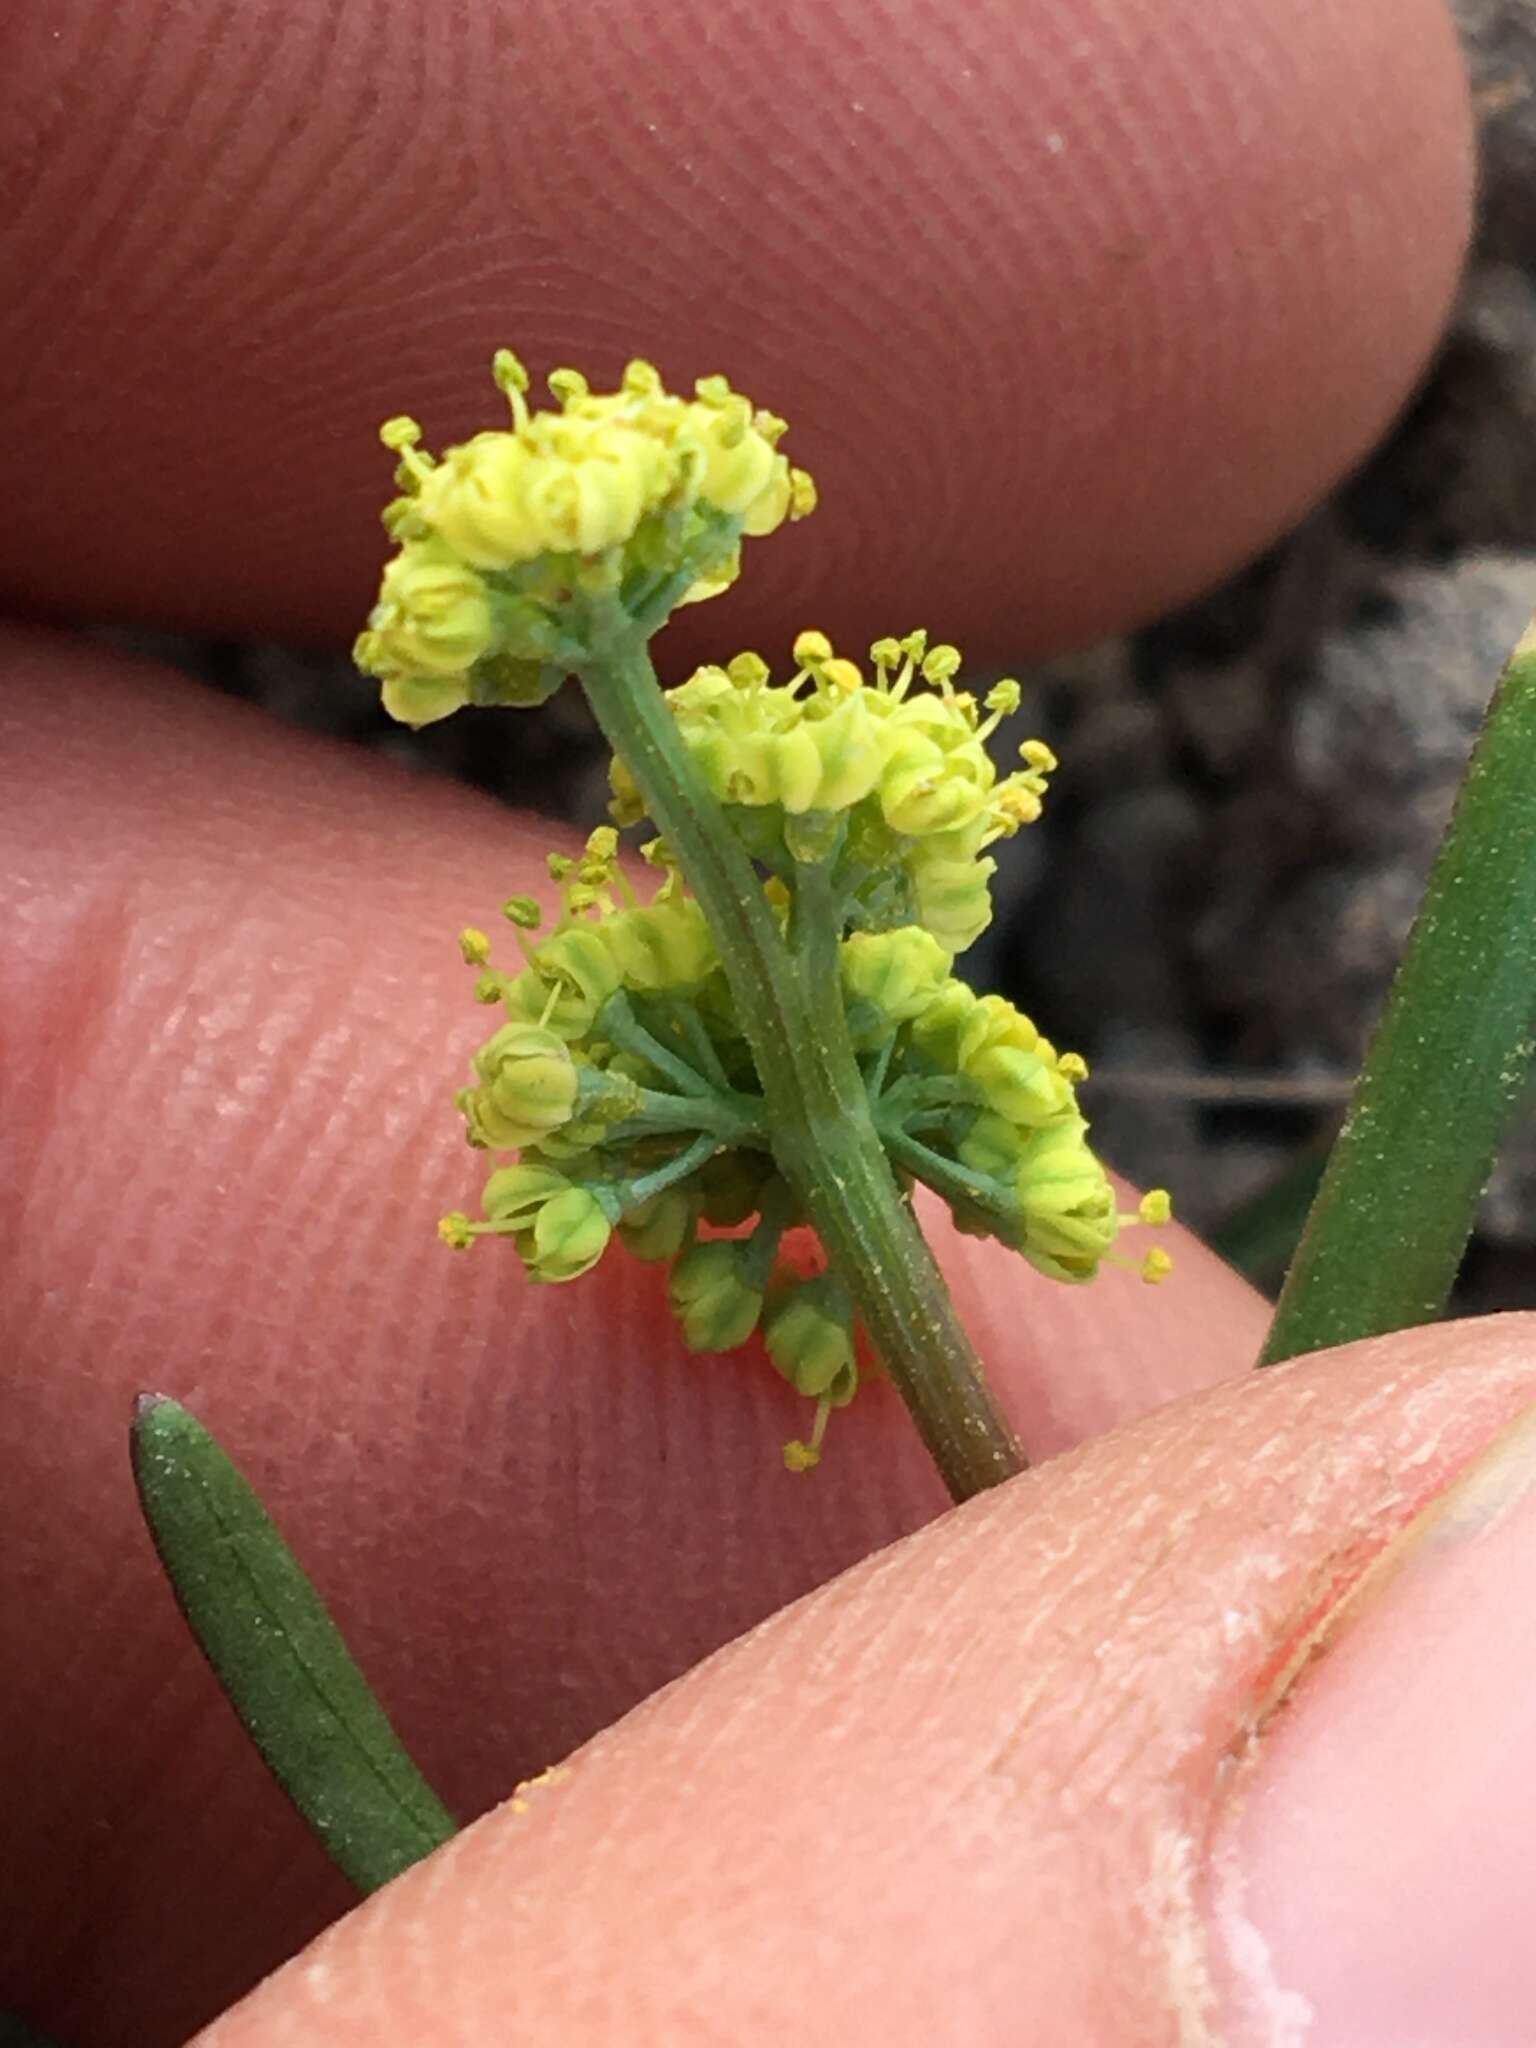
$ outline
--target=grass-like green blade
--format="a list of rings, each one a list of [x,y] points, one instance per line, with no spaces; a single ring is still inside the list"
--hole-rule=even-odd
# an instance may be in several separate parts
[[[1283,1289],[1260,1363],[1268,1364],[1342,1342],[1434,1320],[1445,1307],[1472,1229],[1476,1204],[1525,1087],[1536,1042],[1536,627],[1534,621],[1506,666],[1486,718],[1392,990]]]
[[[163,1396],[142,1396],[131,1429],[134,1474],[148,1527],[184,1615],[232,1704],[270,1769],[335,1862],[361,1890],[375,1890],[448,1839],[456,1826],[405,1751],[309,1580],[249,1484],[207,1431],[181,1405]]]

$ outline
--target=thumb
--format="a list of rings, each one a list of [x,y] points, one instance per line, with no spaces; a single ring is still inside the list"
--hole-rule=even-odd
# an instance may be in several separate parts
[[[201,2038],[202,2048],[483,2041],[974,2044],[1028,2039],[1040,2048],[1221,2044],[1511,2043],[1529,2038],[1536,1960],[1523,1933],[1536,1884],[1532,1594],[1536,1587],[1536,1321],[1512,1316],[1361,1344],[1179,1402],[1026,1476],[865,1563],[711,1660],[359,1910]]]

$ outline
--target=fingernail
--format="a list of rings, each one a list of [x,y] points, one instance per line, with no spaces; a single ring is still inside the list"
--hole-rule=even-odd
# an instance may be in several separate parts
[[[1224,2040],[1282,2048],[1501,2048],[1536,2042],[1536,1410],[1521,1417],[1396,1541],[1326,1625],[1317,1652],[1266,1723],[1233,1786],[1213,1843],[1214,1914],[1230,2009]]]

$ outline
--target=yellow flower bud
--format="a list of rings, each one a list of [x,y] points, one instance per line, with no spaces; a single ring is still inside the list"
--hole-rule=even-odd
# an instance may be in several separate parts
[[[775,1299],[764,1320],[764,1339],[770,1357],[776,1368],[801,1394],[843,1405],[853,1397],[858,1385],[854,1349],[851,1306],[845,1289],[830,1274],[792,1283]]]
[[[805,516],[815,503],[814,486],[804,472],[792,472],[783,455],[776,455],[766,483],[761,491],[740,515],[741,532],[748,537],[762,537],[777,530],[786,520]]]
[[[941,987],[933,999],[911,1023],[911,1037],[914,1044],[933,1065],[941,1070],[958,1071],[960,1037],[975,1011],[980,1000],[968,984],[952,976]]]
[[[753,424],[751,402],[733,393],[717,404],[699,403],[688,406],[682,431],[684,443],[698,449],[700,461],[695,480],[699,495],[715,509],[734,517],[745,513],[760,500],[780,468],[787,472],[787,465]]]
[[[526,1163],[500,1169],[489,1176],[482,1191],[482,1210],[488,1220],[499,1225],[521,1228],[530,1226],[542,1205],[572,1185],[565,1175],[545,1165]]]
[[[550,1028],[566,1038],[581,1038],[590,1028],[602,1004],[621,987],[621,973],[602,926],[575,923],[544,941],[530,952],[530,967],[510,985],[507,998],[509,1014],[521,1021],[536,1021],[546,1015]]]
[[[794,660],[800,668],[814,668],[833,658],[832,644],[825,634],[812,628],[801,631],[796,637],[792,649]]]
[[[419,498],[419,514],[436,533],[469,564],[482,569],[503,568],[536,556],[543,547],[525,501],[529,455],[514,433],[487,432],[446,451],[442,461],[423,482]]]
[[[1030,1128],[1045,1124],[1071,1107],[1073,1099],[1070,1083],[1038,1055],[1005,1045],[993,1047],[967,1063],[961,1070],[980,1086],[987,1106],[1013,1123]]]
[[[805,707],[801,729],[810,736],[819,758],[820,767],[812,808],[830,811],[845,811],[863,800],[875,786],[883,764],[883,742],[861,694],[847,696],[824,710],[818,701]],[[829,663],[827,673],[838,664]]]
[[[936,842],[920,842],[911,851],[905,864],[913,884],[918,916],[923,926],[952,954],[959,954],[973,944],[992,921],[990,882],[997,863],[980,853],[947,857],[939,852]]]
[[[789,814],[801,814],[816,806],[822,779],[822,760],[812,733],[801,723],[788,730],[765,738],[759,757],[763,769],[757,786],[761,793],[753,800],[760,802],[778,802]]]
[[[376,673],[398,673],[424,677],[457,678],[485,653],[494,637],[489,599],[482,579],[439,540],[407,540],[384,570],[378,601],[369,617],[369,631],[359,652],[365,654]]]
[[[465,964],[483,966],[488,963],[490,956],[490,941],[487,934],[477,928],[467,927],[459,934],[459,947]]]
[[[540,1206],[530,1232],[518,1245],[533,1278],[558,1284],[579,1277],[597,1263],[611,1238],[613,1226],[603,1206],[589,1189],[572,1185]]]
[[[1113,1192],[1103,1167],[1086,1143],[1086,1123],[1079,1117],[1066,1117],[1031,1133],[1023,1147],[1014,1185],[1023,1218],[1025,1255],[1042,1271],[1057,1279],[1088,1280],[1115,1239],[1119,1225]]]
[[[880,933],[854,933],[841,943],[840,972],[846,998],[870,1005],[875,1015],[855,1036],[862,1050],[881,1043],[896,1027],[922,1015],[939,996],[950,976],[950,956],[932,935],[916,926]]]
[[[745,1342],[755,1328],[762,1308],[763,1294],[748,1284],[741,1271],[741,1245],[729,1240],[713,1240],[690,1247],[675,1261],[668,1295],[689,1349],[697,1351],[727,1351]]]
[[[442,1242],[455,1250],[469,1250],[474,1242],[474,1231],[469,1217],[462,1212],[455,1211],[441,1217],[438,1226],[438,1235]]]
[[[1172,1214],[1171,1197],[1166,1189],[1152,1189],[1143,1195],[1138,1206],[1138,1219],[1143,1225],[1156,1226],[1169,1224]]]
[[[620,912],[605,920],[601,931],[626,987],[642,992],[690,988],[705,980],[720,964],[713,937],[699,904],[691,897],[679,897]]]
[[[569,551],[591,556],[629,541],[645,515],[663,500],[670,489],[676,472],[667,452],[646,436],[603,422],[566,417],[554,420],[541,448],[529,458],[525,486],[527,510],[536,542],[529,554]]]
[[[979,997],[965,1019],[956,1046],[956,1065],[964,1072],[970,1062],[995,1047],[1005,1046],[1055,1059],[1031,1020],[1003,996],[992,994]]]
[[[972,775],[956,771],[945,751],[933,740],[914,730],[903,730],[893,735],[878,786],[881,809],[886,822],[894,831],[914,835],[948,832],[977,816],[983,798]]]
[[[384,675],[381,682],[381,702],[387,714],[401,724],[419,728],[447,717],[470,701],[470,689],[468,676],[445,676]],[[375,673],[366,660],[359,664]]]
[[[579,1076],[568,1046],[557,1033],[536,1025],[516,1022],[503,1026],[474,1058],[481,1085],[462,1094],[461,1103],[472,1138],[495,1150],[512,1150],[535,1142],[570,1121],[578,1094]]]

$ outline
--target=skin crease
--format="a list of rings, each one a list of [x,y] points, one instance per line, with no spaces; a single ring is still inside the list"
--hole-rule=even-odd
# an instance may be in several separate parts
[[[806,624],[886,631],[890,598],[976,652],[1044,647],[1145,613],[1251,552],[1362,450],[1406,391],[1444,314],[1465,234],[1470,174],[1465,97],[1444,12],[1426,0],[1138,4],[854,8],[737,16],[707,35],[682,8],[517,15],[521,69],[570,81],[502,118],[507,12],[62,4],[8,31],[0,137],[23,178],[2,238],[21,289],[0,311],[12,463],[48,487],[11,495],[4,574],[19,609],[335,639],[355,627],[376,578],[385,469],[372,425],[408,403],[440,441],[492,418],[480,364],[497,341],[612,371],[637,346],[683,375],[718,365],[795,421],[791,446],[824,485],[816,520],[754,548],[742,589],[685,622],[710,653]],[[943,1501],[889,1392],[863,1396],[819,1480],[796,1488],[775,1462],[802,1413],[768,1371],[684,1362],[645,1272],[535,1293],[493,1257],[453,1263],[420,1224],[470,1194],[443,1094],[483,1031],[451,933],[523,886],[549,837],[478,802],[291,737],[141,666],[28,632],[7,639],[0,755],[0,1121],[21,1170],[1,1188],[0,1327],[14,1356],[0,1752],[9,1783],[6,1997],[79,2048],[169,2048],[348,1902],[253,1758],[188,1645],[135,1523],[122,1440],[129,1395],[148,1384],[192,1401],[272,1501],[434,1781],[473,1814],[751,1623],[937,1512]],[[1263,1324],[1257,1299],[1191,1245],[1163,1294],[1116,1275],[1084,1295],[1052,1288],[993,1252],[946,1240],[963,1306],[1011,1410],[1040,1456],[1244,1367]],[[866,148],[843,103],[856,71],[883,126]],[[891,519],[886,478],[917,479],[925,517]],[[744,137],[784,134],[772,177]],[[558,106],[560,147],[535,126]]]

